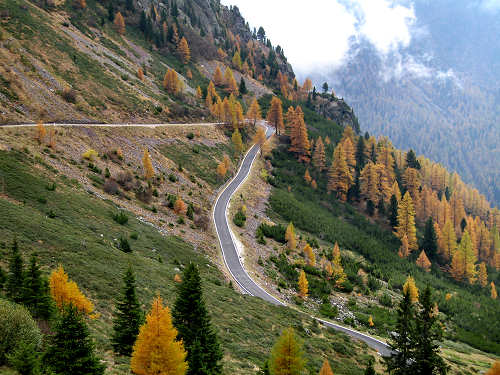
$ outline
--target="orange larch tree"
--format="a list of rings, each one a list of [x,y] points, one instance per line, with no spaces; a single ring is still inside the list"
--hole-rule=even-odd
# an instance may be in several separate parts
[[[319,373],[319,375],[334,375],[329,363],[327,359],[325,359]]]
[[[214,73],[213,80],[216,86],[222,86],[224,83],[222,72],[219,65],[217,65],[217,66]]]
[[[296,121],[295,110],[292,105],[290,106],[287,111],[287,112],[285,116],[286,122],[285,133],[290,137],[295,134],[294,129],[296,125]]]
[[[178,333],[172,323],[172,319],[170,311],[166,305],[164,308],[162,299],[159,296],[153,300],[151,311],[146,317],[146,322],[141,327],[135,343],[130,363],[132,372],[138,375],[155,375],[159,374],[180,375],[185,375],[189,365],[185,361],[187,355],[182,342],[177,338]]]
[[[46,135],[46,130],[44,125],[42,121],[40,121],[37,123],[36,134],[36,138],[37,140],[40,144],[43,143],[44,139]]]
[[[174,207],[174,212],[179,215],[182,215],[186,214],[187,210],[187,206],[185,202],[183,201],[181,197],[178,196],[175,202]]]
[[[191,55],[190,49],[187,41],[185,37],[182,37],[177,47],[177,51],[183,63],[186,64],[190,61]]]
[[[275,128],[278,135],[283,131],[284,125],[283,120],[282,103],[280,99],[274,96],[271,101],[271,105],[267,115],[267,121],[272,124]]]
[[[406,234],[404,234],[402,239],[401,240],[401,245],[399,249],[398,254],[401,258],[405,258],[409,256],[410,252],[409,248],[408,239]]]
[[[225,163],[222,161],[218,164],[217,169],[217,174],[220,179],[223,180],[227,172],[227,169]]]
[[[478,279],[479,284],[483,287],[486,287],[488,283],[488,277],[486,265],[483,261],[479,266]]]
[[[412,276],[408,276],[403,286],[403,294],[409,293],[412,303],[418,302],[419,292],[418,288],[416,286],[414,278]]]
[[[334,154],[333,161],[330,169],[329,174],[327,189],[329,192],[334,191],[337,193],[337,196],[340,200],[345,201],[347,200],[347,193],[353,182],[352,176],[347,165],[343,149],[340,142],[335,149]]]
[[[286,229],[285,234],[285,240],[287,241],[287,245],[288,249],[293,250],[295,250],[296,246],[295,230],[292,222],[290,222]]]
[[[302,271],[301,269],[298,282],[299,292],[299,296],[302,298],[306,298],[308,295],[308,281],[305,273],[303,269]]]
[[[125,22],[121,12],[118,11],[115,16],[114,20],[114,24],[116,32],[121,35],[124,35],[125,33]]]
[[[72,304],[77,310],[86,314],[90,314],[94,310],[94,306],[91,301],[87,299],[79,289],[76,283],[68,278],[68,276],[60,264],[56,270],[52,271],[49,279],[50,293],[58,309],[62,311],[62,310]]]
[[[295,110],[295,121],[293,126],[291,129],[291,133],[290,137],[291,141],[291,145],[289,151],[293,152],[297,154],[299,160],[308,163],[310,160],[310,145],[308,136],[307,127],[304,120],[304,115],[302,110],[299,105]]]
[[[137,76],[139,80],[143,81],[144,79],[144,73],[142,68],[140,67],[139,67],[137,72]]]
[[[405,234],[408,240],[408,247],[410,252],[418,248],[417,240],[416,236],[415,217],[415,212],[412,199],[409,192],[406,192],[401,202],[398,206],[398,225],[396,228],[396,236],[401,240]]]
[[[428,272],[430,271],[431,263],[428,258],[424,250],[423,249],[416,261],[417,266],[418,266]]]
[[[150,155],[147,149],[144,149],[142,161],[143,163],[144,175],[147,181],[154,177],[155,174]]]
[[[246,118],[251,121],[252,121],[253,125],[256,126],[256,122],[260,120],[262,115],[261,116],[261,111],[257,98],[254,97],[250,106],[248,110],[247,109]]]
[[[312,180],[311,175],[310,177],[309,171],[307,168],[306,171],[304,175],[304,180],[308,183],[306,184],[310,184]]]
[[[492,280],[490,284],[491,290],[491,294],[490,294],[492,299],[497,299],[497,291],[495,285],[493,281]]]
[[[303,250],[307,258],[308,265],[313,267],[316,266],[316,258],[311,246],[307,243],[306,244]]]

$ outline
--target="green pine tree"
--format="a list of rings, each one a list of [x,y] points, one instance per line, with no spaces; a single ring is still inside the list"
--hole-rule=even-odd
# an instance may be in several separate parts
[[[13,301],[17,303],[23,303],[23,287],[25,284],[24,280],[25,280],[23,260],[19,252],[17,240],[14,239],[11,256],[9,260],[9,268],[7,278],[7,297]]]
[[[269,365],[269,361],[267,359],[263,364],[262,366],[257,373],[257,375],[270,375]]]
[[[420,296],[419,300],[421,308],[416,317],[415,346],[415,370],[413,373],[416,375],[446,375],[448,367],[440,355],[439,341],[442,339],[442,329],[438,321],[438,317],[434,310],[434,305],[431,288],[428,285]]]
[[[408,290],[404,295],[397,312],[398,316],[395,330],[396,334],[392,335],[390,345],[391,349],[393,352],[391,356],[384,358],[387,372],[394,375],[414,375],[414,368],[413,370],[415,347],[413,339],[415,330],[414,318],[415,320],[415,313],[414,306],[411,300]]]
[[[7,275],[4,270],[0,267],[0,292],[2,291],[5,283],[7,279]]]
[[[57,374],[68,375],[102,375],[104,372],[104,367],[94,353],[94,345],[89,335],[88,328],[82,317],[74,306],[69,306],[61,315],[55,327],[55,333],[51,338],[49,345],[43,357],[43,362],[47,369]]]
[[[356,161],[356,169],[359,173],[364,167],[366,163],[366,159],[365,150],[366,146],[365,145],[364,138],[360,136],[357,141],[355,157]]]
[[[201,279],[197,267],[191,263],[184,269],[182,281],[179,285],[177,298],[172,311],[173,323],[178,331],[178,337],[183,340],[184,346],[188,354],[187,359],[189,366],[187,375],[214,375],[222,373],[222,366],[221,362],[223,354],[215,332],[211,325],[210,318],[206,309],[202,294]]]
[[[243,77],[242,76],[240,81],[239,88],[239,93],[242,95],[247,94],[248,92],[245,81]]]
[[[393,193],[390,200],[390,204],[388,209],[390,225],[395,229],[398,225],[398,202],[396,197]]]
[[[374,361],[373,357],[371,358],[370,358],[367,366],[365,370],[364,375],[377,375],[374,368]]]
[[[49,290],[48,280],[43,277],[38,264],[36,255],[33,255],[30,260],[30,264],[25,276],[24,303],[35,318],[47,320],[50,318],[53,311],[53,305]]]
[[[433,220],[430,216],[425,225],[424,236],[421,248],[423,249],[428,257],[431,261],[437,259],[437,237],[434,226]]]
[[[135,277],[132,268],[129,266],[125,273],[123,278],[124,284],[123,293],[116,305],[117,312],[113,322],[113,327],[114,331],[112,339],[112,344],[115,352],[121,355],[130,356],[140,328],[143,322],[143,316],[138,299],[136,295]]]

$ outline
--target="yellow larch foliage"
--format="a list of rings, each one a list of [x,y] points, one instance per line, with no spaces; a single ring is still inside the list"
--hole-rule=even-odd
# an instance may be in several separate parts
[[[398,202],[400,202],[402,197],[401,194],[397,181],[394,181],[394,182],[391,189],[391,195],[394,195],[396,198]]]
[[[307,257],[307,262],[309,266],[313,266],[313,268],[316,264],[316,258],[311,246],[307,243],[306,244],[303,250],[305,254]]]
[[[183,200],[178,196],[175,202],[174,207],[174,212],[177,214],[184,215],[187,211],[187,206]]]
[[[251,121],[255,127],[257,121],[261,119],[262,116],[260,107],[256,98],[254,98],[246,114],[246,118]]]
[[[483,261],[479,266],[478,279],[479,284],[483,287],[486,287],[488,283],[488,277],[486,265]]]
[[[266,133],[264,128],[260,127],[259,127],[256,132],[253,138],[253,143],[258,145],[261,146],[263,145],[266,140]]]
[[[317,184],[315,179],[313,179],[311,183],[311,187],[315,190],[317,189]]]
[[[57,142],[56,132],[54,128],[51,128],[49,132],[49,140],[48,144],[50,148],[55,149]]]
[[[183,63],[186,64],[190,61],[191,55],[189,46],[187,41],[185,37],[182,37],[177,47],[177,50],[180,57]]]
[[[162,299],[159,296],[153,300],[151,311],[146,317],[146,322],[141,327],[136,341],[134,345],[130,363],[132,372],[138,375],[157,375],[161,374],[176,375],[185,375],[188,367],[188,365],[185,360],[187,355],[182,342],[177,340],[178,333],[173,325],[170,311],[168,307],[163,305]]]
[[[212,98],[217,98],[218,96],[218,95],[215,88],[214,82],[210,81],[208,86],[207,89],[207,95],[210,94]]]
[[[242,62],[240,54],[238,50],[234,53],[232,60],[232,64],[234,68],[240,71],[242,70]]]
[[[302,271],[301,269],[298,282],[299,290],[299,296],[302,298],[306,298],[308,295],[308,281],[305,273],[303,269]]]
[[[332,261],[333,267],[333,277],[337,286],[340,286],[346,281],[347,277],[346,273],[344,271],[341,261],[341,256],[340,249],[337,242],[336,242],[333,249],[332,253],[333,257]]]
[[[349,168],[351,174],[353,174],[356,166],[355,151],[355,149],[353,143],[350,138],[346,138],[342,143],[342,145],[344,152],[347,164]]]
[[[225,164],[224,161],[222,161],[218,164],[217,169],[217,174],[221,180],[222,179],[225,177],[225,176],[227,172],[227,169]]]
[[[229,67],[227,67],[224,74],[224,83],[226,87],[226,91],[232,94],[237,95],[238,95],[238,86],[235,79],[234,78],[232,71]]]
[[[300,106],[297,106],[294,112],[294,116],[293,121],[290,125],[290,138],[291,144],[289,150],[297,154],[299,161],[303,161],[307,163],[310,161],[310,151],[311,147],[309,141],[307,127],[304,120],[304,114]]]
[[[493,281],[492,280],[490,284],[491,290],[491,294],[490,294],[492,299],[497,299],[497,291],[495,285]]]
[[[219,65],[217,65],[213,77],[213,84],[214,82],[216,86],[222,86],[224,83],[222,72]]]
[[[374,326],[374,324],[373,320],[372,315],[370,315],[368,321],[369,326],[372,327]]]
[[[327,261],[325,266],[325,270],[327,274],[327,278],[330,279],[333,275],[333,268],[331,262]]]
[[[306,79],[303,84],[302,88],[306,93],[312,90],[312,82],[310,78],[306,78]]]
[[[331,141],[328,135],[327,137],[326,135],[324,143],[327,145],[330,145],[331,143]]]
[[[175,274],[174,279],[173,278],[174,282],[179,283],[183,282],[182,281],[182,279],[180,275],[179,274]]]
[[[40,121],[37,123],[36,134],[36,138],[40,144],[42,143],[46,135],[46,130],[44,125],[42,121]]]
[[[418,289],[416,286],[414,278],[412,276],[408,276],[403,286],[403,292],[404,294],[408,292],[410,296],[412,303],[414,303],[418,301],[419,293]]]
[[[445,300],[448,301],[452,298],[452,294],[451,293],[447,293],[445,296]]]
[[[325,359],[319,373],[319,375],[334,375],[329,363],[327,359]]]
[[[404,173],[403,176],[403,183],[407,190],[414,199],[418,190],[420,186],[420,178],[419,174],[417,170],[413,168],[407,168]]]
[[[242,152],[244,148],[240,132],[239,133],[238,129],[235,129],[232,135],[232,141],[234,146],[236,150],[240,153]]]
[[[139,80],[143,81],[144,79],[144,73],[142,68],[140,66],[137,71],[137,76]]]
[[[145,175],[146,180],[153,178],[155,174],[150,155],[147,149],[144,149],[143,157],[142,160],[144,172],[144,177]]]
[[[295,230],[292,222],[290,222],[286,229],[285,236],[285,240],[287,241],[287,245],[288,249],[293,250],[295,250],[296,246]]]
[[[309,171],[307,168],[306,171],[304,175],[304,180],[309,184],[311,183],[312,179],[309,173]]]
[[[218,48],[217,53],[220,59],[222,60],[228,55],[220,48]]]
[[[199,100],[201,100],[203,98],[203,94],[200,86],[198,84],[196,91],[196,95]]]
[[[274,96],[271,101],[271,106],[268,112],[267,116],[267,120],[270,124],[274,126],[278,135],[284,130],[283,116],[282,107],[282,103],[280,99]]]
[[[424,250],[423,249],[416,261],[417,266],[418,266],[428,272],[430,271],[431,263],[428,258]]]
[[[399,249],[398,254],[401,258],[405,258],[409,256],[410,252],[408,243],[408,239],[406,235],[407,234],[404,234],[402,239],[401,240],[401,245]]]
[[[326,161],[324,145],[324,144],[322,139],[320,135],[317,139],[315,146],[314,151],[312,158],[312,162],[315,167],[320,171],[322,171],[326,169]]]
[[[485,375],[500,375],[500,361],[497,360],[497,361],[493,363],[492,367],[487,371]]]
[[[118,11],[115,16],[114,20],[114,24],[116,32],[121,35],[124,35],[125,33],[125,22],[121,12]]]
[[[293,329],[291,327],[284,330],[272,350],[269,366],[272,374],[275,375],[298,375],[303,374],[305,364],[304,353],[302,347],[302,343],[299,337],[297,337]]]
[[[223,160],[226,170],[229,170],[230,169],[231,163],[229,156],[226,154],[225,153]]]
[[[172,94],[177,94],[181,92],[183,88],[183,84],[181,80],[179,79],[176,71],[172,69],[169,69],[166,73],[164,77],[163,84],[164,89],[169,93]]]
[[[191,69],[187,69],[186,76],[187,78],[191,80],[192,78],[193,80],[193,75]]]
[[[438,237],[438,242],[440,253],[445,261],[450,261],[456,251],[457,247],[457,241],[454,227],[452,221],[448,220],[445,224],[441,232],[441,236]]]
[[[62,310],[69,305],[73,305],[77,310],[86,314],[90,314],[94,310],[94,306],[91,301],[86,298],[79,289],[76,283],[68,278],[68,276],[65,272],[62,265],[59,265],[57,270],[52,271],[49,279],[50,291],[52,297],[58,309]]]
[[[408,240],[408,247],[410,252],[418,248],[417,240],[416,236],[415,217],[415,210],[413,205],[413,201],[409,192],[406,192],[402,200],[398,206],[398,225],[396,228],[396,234],[399,239],[402,240],[403,236],[406,235]]]
[[[92,149],[88,149],[87,151],[82,154],[82,158],[92,161],[96,159],[98,156],[98,152]]]
[[[340,200],[345,202],[347,199],[347,193],[349,189],[353,183],[353,178],[349,170],[345,157],[344,151],[341,143],[339,143],[335,149],[334,154],[333,161],[329,172],[327,190],[336,192],[337,196]]]

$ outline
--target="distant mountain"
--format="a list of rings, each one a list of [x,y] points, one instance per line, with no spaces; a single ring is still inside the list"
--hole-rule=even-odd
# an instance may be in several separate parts
[[[494,8],[480,2],[458,1],[427,2],[422,0],[415,3],[415,11],[421,32],[407,48],[383,57],[366,40],[352,46],[350,58],[345,65],[337,69],[312,75],[317,87],[327,80],[334,88],[338,96],[344,97],[353,107],[362,127],[375,135],[388,135],[397,147],[414,149],[460,173],[466,182],[473,184],[497,206],[500,202],[500,79],[498,72],[500,65],[500,7]]]

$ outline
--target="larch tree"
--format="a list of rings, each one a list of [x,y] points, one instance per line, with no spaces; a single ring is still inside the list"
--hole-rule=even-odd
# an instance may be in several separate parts
[[[374,324],[372,315],[369,315],[368,324],[371,328],[372,327],[376,324]]]
[[[320,135],[317,139],[315,146],[313,155],[312,160],[313,165],[320,171],[322,171],[326,169],[326,161],[324,145],[324,144],[322,139]]]
[[[356,167],[356,163],[355,152],[353,143],[350,138],[346,138],[342,143],[342,145],[344,152],[347,164],[349,168],[351,174],[355,174],[354,173]]]
[[[490,369],[487,371],[485,375],[500,375],[500,361],[496,360],[498,361],[494,362]]]
[[[287,328],[282,333],[275,345],[273,347],[270,360],[270,373],[274,375],[298,375],[302,374],[305,367],[304,353],[302,347],[302,343],[300,339],[294,332],[293,328]]]
[[[186,77],[190,80],[194,79],[193,78],[193,75],[191,69],[188,68],[186,73]]]
[[[490,288],[491,290],[490,295],[492,299],[496,300],[498,295],[497,294],[496,286],[495,285],[493,281],[492,280],[490,284]]]
[[[100,375],[104,374],[105,367],[95,355],[95,347],[90,336],[87,326],[82,315],[74,305],[68,305],[62,311],[60,317],[55,325],[54,334],[50,336],[49,344],[43,356],[43,360],[44,366],[53,373],[58,374],[87,375]]]
[[[418,266],[427,272],[429,272],[430,271],[431,263],[428,258],[425,252],[425,250],[422,250],[419,256],[416,261],[417,266]]]
[[[187,41],[185,37],[182,37],[177,47],[177,51],[180,57],[183,64],[186,64],[190,61],[191,55],[190,49]]]
[[[404,234],[402,239],[401,240],[401,245],[399,249],[398,254],[401,258],[406,258],[410,255],[410,251],[408,241],[407,235],[405,234]]]
[[[232,135],[232,141],[234,146],[238,153],[242,153],[242,152],[244,148],[242,140],[241,135],[238,129],[235,129]]]
[[[451,220],[448,220],[445,224],[443,228],[441,233],[440,244],[441,244],[440,253],[445,262],[449,262],[452,258],[457,248],[457,241],[454,226]]]
[[[254,98],[248,110],[247,109],[246,118],[252,122],[255,127],[257,122],[261,119],[261,111],[257,98]]]
[[[144,73],[142,68],[140,66],[137,71],[137,76],[139,80],[143,81],[144,79]]]
[[[309,184],[310,184],[312,180],[312,178],[311,177],[308,169],[306,169],[306,171],[304,175],[304,179],[308,185]]]
[[[240,54],[238,50],[236,50],[234,54],[232,59],[232,63],[233,67],[239,71],[243,70],[242,69],[242,62]]]
[[[272,124],[275,128],[277,134],[280,135],[284,129],[283,116],[282,107],[282,103],[280,99],[275,96],[274,95],[271,101],[271,105],[267,115],[267,121]]]
[[[36,132],[36,138],[39,144],[42,144],[47,133],[44,125],[42,121],[40,121],[37,123]]]
[[[219,65],[217,65],[213,77],[213,84],[214,82],[216,86],[222,86],[224,83],[224,79]]]
[[[112,345],[115,352],[121,355],[130,356],[132,352],[133,346],[139,333],[140,326],[143,324],[143,315],[136,292],[135,274],[129,265],[123,277],[123,292],[116,304],[116,313],[113,322],[113,328]]]
[[[263,149],[263,145],[266,141],[266,133],[264,128],[260,127],[259,127],[256,132],[253,138],[253,143],[259,145],[261,153],[262,156]]]
[[[178,285],[177,296],[172,312],[173,320],[173,324],[178,331],[178,339],[182,340],[187,353],[186,359],[188,363],[187,375],[219,375],[223,372],[222,363],[223,353],[218,339],[215,330],[212,326],[210,317],[207,310],[203,296],[200,274],[197,267],[192,262],[183,271],[182,282]]]
[[[329,172],[327,189],[329,192],[334,191],[337,193],[337,197],[342,201],[347,201],[347,193],[349,189],[353,183],[353,179],[348,167],[342,146],[340,142],[335,149],[334,154],[333,161]]]
[[[419,291],[417,287],[416,286],[414,278],[412,276],[408,276],[403,286],[403,292],[404,294],[409,293],[410,299],[412,303],[414,303],[418,302],[419,295]]]
[[[334,375],[328,360],[326,359],[325,359],[319,373],[319,375]]]
[[[299,160],[308,163],[310,159],[310,143],[309,141],[307,127],[304,120],[304,115],[302,110],[299,105],[295,110],[295,121],[291,129],[291,133],[290,137],[291,141],[291,145],[289,151],[296,153]]]
[[[464,277],[468,280],[470,284],[474,284],[477,279],[477,275],[476,266],[477,257],[474,251],[472,240],[469,233],[466,228],[463,235],[457,250],[456,253],[462,254],[461,260],[463,261]]]
[[[287,111],[285,118],[286,123],[285,128],[285,133],[291,138],[294,134],[294,128],[296,125],[296,121],[295,110],[293,106],[290,106]]]
[[[123,35],[125,34],[125,22],[121,12],[118,11],[115,16],[114,19],[114,23],[115,29],[118,34]]]
[[[187,210],[187,206],[185,202],[182,199],[182,198],[178,196],[174,204],[174,212],[179,215],[183,215],[186,214]]]
[[[305,273],[304,270],[301,270],[299,276],[298,284],[299,292],[299,296],[302,298],[306,298],[308,295],[308,281]]]
[[[488,282],[488,277],[486,264],[483,262],[481,262],[479,266],[478,277],[478,281],[479,283],[483,288],[487,286]]]
[[[143,153],[143,157],[142,160],[144,172],[144,176],[146,180],[149,180],[153,178],[155,174],[150,155],[147,149],[145,148]]]
[[[340,286],[347,280],[347,276],[345,272],[344,271],[341,261],[341,255],[339,246],[337,242],[336,242],[333,249],[332,253],[332,257],[333,271],[332,278],[334,279],[336,286]]]
[[[188,365],[185,360],[187,355],[182,341],[178,339],[178,332],[173,325],[170,311],[168,307],[163,305],[162,299],[159,295],[153,301],[151,310],[146,317],[146,322],[141,326],[139,334],[133,348],[132,358],[130,362],[132,373],[139,375],[156,375],[160,374],[179,375],[183,375],[187,373]]]
[[[217,174],[220,179],[221,180],[223,180],[225,178],[227,171],[227,169],[225,163],[222,161],[218,164],[217,169]]]
[[[296,239],[295,230],[292,222],[290,222],[287,227],[285,233],[285,241],[286,239],[288,249],[293,250],[295,250],[296,246]]]
[[[203,94],[200,86],[198,85],[196,89],[196,95],[199,100],[201,100],[203,98]]]
[[[398,225],[396,228],[396,234],[399,239],[402,239],[405,234],[407,236],[408,242],[409,250],[412,251],[418,248],[416,235],[415,218],[415,211],[412,198],[409,192],[406,192],[403,198],[398,207]]]
[[[62,311],[66,308],[71,305],[79,311],[77,312],[82,312],[86,314],[90,314],[94,310],[94,306],[91,301],[87,299],[80,290],[75,282],[69,279],[62,266],[60,264],[56,270],[52,271],[49,279],[50,291],[52,297],[58,309]]]
[[[307,242],[303,250],[307,258],[307,262],[309,266],[315,267],[316,263],[316,258],[311,246]]]

